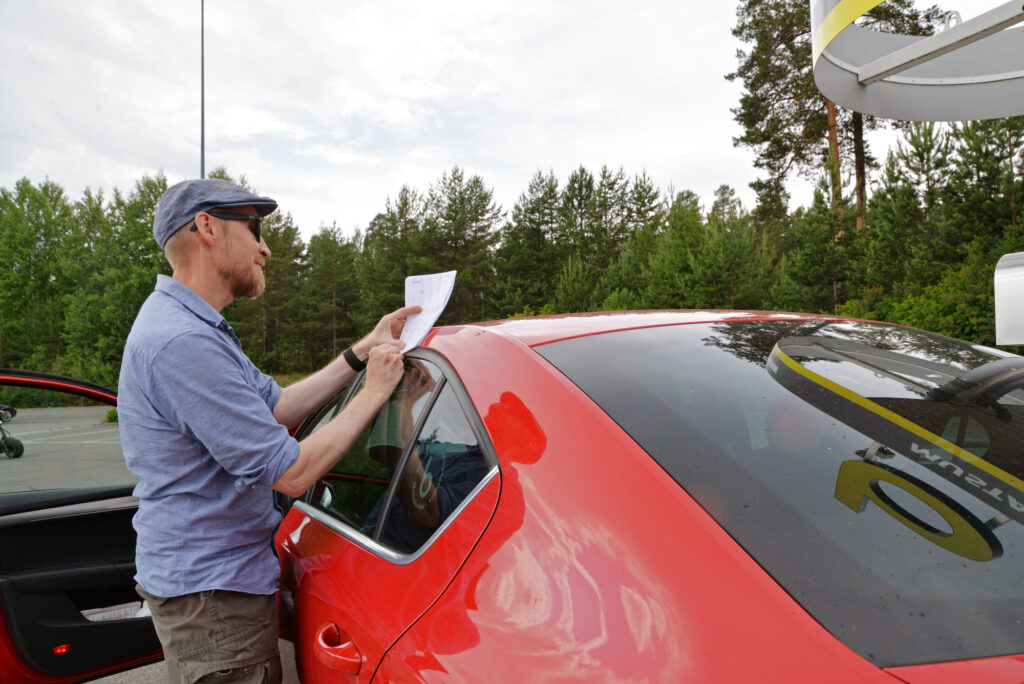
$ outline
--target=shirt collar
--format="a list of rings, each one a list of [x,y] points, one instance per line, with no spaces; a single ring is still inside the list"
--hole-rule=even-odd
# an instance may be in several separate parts
[[[198,317],[214,327],[227,328],[226,320],[216,309],[184,284],[166,275],[158,274],[155,290],[162,292],[174,298]]]

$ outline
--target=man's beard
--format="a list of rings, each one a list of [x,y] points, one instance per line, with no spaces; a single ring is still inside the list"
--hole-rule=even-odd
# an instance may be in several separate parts
[[[256,272],[250,271],[243,274],[231,268],[221,268],[219,271],[220,276],[226,279],[230,284],[232,296],[236,299],[245,298],[255,299],[261,295],[265,288],[265,281],[262,271],[257,270]]]

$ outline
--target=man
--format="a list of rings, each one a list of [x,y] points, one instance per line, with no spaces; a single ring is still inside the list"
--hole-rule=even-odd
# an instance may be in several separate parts
[[[265,286],[263,267],[271,253],[261,237],[261,220],[276,209],[277,203],[223,180],[187,180],[166,190],[154,216],[154,236],[173,268],[173,277],[159,276],[154,291],[142,306],[126,342],[119,381],[119,422],[126,463],[139,481],[134,491],[140,506],[134,519],[138,590],[147,603],[164,650],[170,682],[281,682],[274,600],[280,574],[272,539],[281,518],[272,489],[297,497],[339,461],[387,400],[404,373],[399,336],[407,316],[420,310],[417,306],[400,309],[382,318],[374,330],[318,372],[283,390],[244,355],[238,339],[219,311],[238,298],[260,296]],[[365,367],[365,386],[338,417],[299,444],[288,432]]]

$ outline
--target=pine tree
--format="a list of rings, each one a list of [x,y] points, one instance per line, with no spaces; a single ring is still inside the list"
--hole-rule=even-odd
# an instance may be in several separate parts
[[[819,92],[814,82],[811,48],[810,6],[807,0],[742,0],[737,9],[737,22],[732,34],[751,47],[737,52],[738,68],[725,77],[729,80],[738,80],[745,86],[739,105],[732,110],[735,119],[743,128],[743,134],[734,139],[734,144],[752,147],[757,153],[756,166],[767,171],[769,177],[752,185],[761,200],[774,208],[780,188],[794,170],[814,176],[829,159],[825,144],[829,128],[829,102]],[[866,200],[866,170],[871,158],[863,137],[864,132],[880,125],[878,120],[839,108],[836,112],[837,152],[840,164],[854,163],[859,210],[864,211]],[[872,9],[860,22],[863,26],[911,35],[930,35],[941,13],[936,7],[921,11],[915,9],[911,0],[892,0]],[[767,211],[778,219],[777,207]],[[833,181],[833,188],[842,185]]]
[[[362,331],[356,324],[357,304],[361,298],[356,265],[358,253],[355,239],[346,239],[336,226],[324,227],[310,239],[307,254],[308,273],[303,285],[303,308],[301,321],[309,370],[314,370],[324,365],[357,339]]]
[[[546,176],[539,171],[531,178],[528,188],[519,198],[511,212],[511,218],[500,230],[500,243],[495,256],[495,279],[487,315],[495,317],[504,317],[516,314],[538,312],[553,297],[556,277],[559,269],[559,257],[554,240],[558,226],[559,193],[557,180],[551,171]]]
[[[418,264],[424,269],[429,268],[437,271],[458,270],[456,281],[448,307],[442,317],[442,322],[466,322],[479,319],[487,306],[485,298],[493,273],[492,251],[498,237],[497,228],[502,215],[501,209],[493,202],[493,191],[485,186],[481,177],[475,175],[468,178],[460,168],[455,167],[430,188],[427,195],[423,234],[425,240]]]
[[[74,244],[66,239],[75,222],[72,207],[60,185],[48,180],[37,186],[24,177],[16,183],[14,190],[0,189],[0,366],[48,369],[63,350],[61,332],[64,316],[64,297],[74,285],[64,269],[69,263],[63,257],[67,250],[75,249]]]
[[[414,260],[419,246],[423,242],[424,200],[416,191],[408,186],[402,186],[397,196],[386,201],[385,211],[379,214],[370,222],[362,241],[362,247],[357,260],[357,270],[360,282],[361,297],[355,315],[357,328],[369,330],[384,314],[404,305],[404,281],[407,276],[416,274],[410,261]],[[427,265],[427,273],[436,270]]]
[[[124,343],[139,308],[152,291],[158,274],[171,274],[171,268],[153,237],[152,226],[157,203],[167,188],[167,180],[161,173],[153,177],[143,176],[127,194],[115,188],[112,200],[101,216],[101,199],[87,200],[79,209],[79,231],[90,235],[91,249],[85,253],[86,267],[82,269],[77,286],[67,291],[63,335],[67,350],[54,368],[59,372],[113,386],[117,380]]]

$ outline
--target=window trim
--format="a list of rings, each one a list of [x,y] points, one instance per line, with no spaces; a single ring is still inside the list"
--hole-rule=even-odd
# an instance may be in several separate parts
[[[500,476],[500,466],[484,423],[452,364],[442,355],[434,350],[419,347],[405,354],[410,358],[426,361],[437,367],[441,373],[441,379],[423,412],[418,418],[410,439],[405,443],[395,473],[405,466],[415,440],[445,387],[450,386],[477,441],[482,454],[490,468],[481,480],[458,505],[446,519],[416,551],[406,554],[384,545],[378,541],[387,515],[382,515],[371,537],[311,503],[315,484],[293,503],[293,507],[348,539],[362,548],[396,565],[405,565],[413,562],[426,552],[462,512],[493,479]],[[305,437],[304,432],[317,423],[326,412],[322,406],[303,422],[296,434]],[[356,388],[364,376],[365,371],[353,377],[341,403],[342,407],[352,400]],[[386,505],[390,506],[399,478],[392,477],[384,496]],[[329,400],[324,406],[331,405]]]
[[[479,492],[488,486],[492,480],[499,475],[499,468],[494,464],[484,477],[434,532],[422,546],[412,553],[405,554],[390,548],[371,538],[323,510],[301,500],[295,502],[294,507],[306,515],[341,535],[358,546],[396,565],[406,565],[414,562],[431,548],[435,542],[475,499]]]

